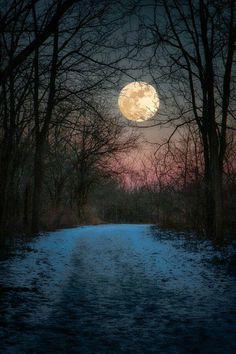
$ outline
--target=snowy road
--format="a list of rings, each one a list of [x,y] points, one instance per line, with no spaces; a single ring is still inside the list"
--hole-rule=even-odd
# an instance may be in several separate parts
[[[43,235],[28,244],[25,250],[20,250],[16,256],[0,261],[0,353],[69,353],[93,354],[128,353],[132,354],[151,353],[215,353],[236,353],[236,290],[235,277],[227,272],[225,268],[214,265],[208,261],[214,253],[206,243],[197,248],[186,243],[184,238],[173,239],[173,233],[164,232],[147,225],[102,225],[62,230]]]

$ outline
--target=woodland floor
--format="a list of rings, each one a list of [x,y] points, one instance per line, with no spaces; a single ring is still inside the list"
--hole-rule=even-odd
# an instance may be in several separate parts
[[[92,226],[61,230],[45,234],[19,246],[13,254],[0,259],[0,353],[45,353],[79,353],[83,354],[128,353],[132,354],[155,353],[215,353],[236,353],[236,285],[235,268],[224,261],[230,256],[230,250],[220,253],[214,250],[207,241],[198,242],[188,239],[185,234],[163,231],[150,225],[122,225]]]

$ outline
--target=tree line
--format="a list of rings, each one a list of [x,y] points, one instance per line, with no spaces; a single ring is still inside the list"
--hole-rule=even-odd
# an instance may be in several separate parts
[[[119,80],[118,64],[129,55],[129,49],[125,47],[122,51],[119,47],[120,36],[117,32],[117,24],[123,17],[121,12],[116,12],[119,5],[109,1],[87,1],[63,0],[46,2],[39,0],[14,0],[10,2],[1,1],[0,62],[0,182],[0,227],[2,231],[23,224],[33,232],[39,232],[42,214],[49,199],[45,195],[49,193],[54,204],[58,206],[64,185],[70,181],[70,193],[74,195],[67,199],[77,205],[79,219],[81,218],[82,206],[85,202],[87,191],[95,178],[94,169],[99,174],[104,173],[112,159],[134,147],[136,143],[136,136],[119,125],[116,117],[109,112],[101,95]],[[116,46],[113,51],[113,40],[117,36]]]
[[[96,189],[91,195],[92,187],[102,181],[109,181],[108,185],[114,183],[124,198],[137,204],[133,210],[140,210],[133,192],[138,190],[137,200],[147,194],[151,206],[150,219],[157,222],[168,218],[169,212],[164,206],[171,206],[171,194],[178,195],[180,207],[176,207],[177,218],[189,220],[190,208],[193,220],[200,220],[205,233],[219,243],[224,239],[225,208],[232,204],[235,162],[234,145],[235,119],[235,57],[236,35],[235,0],[215,1],[195,0],[181,2],[177,0],[156,0],[147,5],[141,1],[49,0],[14,0],[7,2],[1,0],[0,28],[0,230],[26,228],[36,233],[43,227],[43,220],[52,219],[50,215],[55,214],[60,220],[63,207],[72,219],[69,224],[80,222],[86,219],[86,207],[92,199],[96,210]],[[130,80],[140,79],[145,74],[157,86],[162,106],[153,125],[167,125],[172,131],[168,140],[162,143],[157,142],[143,168],[144,173],[131,171],[129,166],[124,167],[125,156],[138,145],[139,139],[137,131],[123,125],[109,107],[110,92],[122,82],[124,76]],[[134,185],[139,174],[138,180],[147,178],[146,184],[133,189],[122,187],[124,179],[131,178]],[[106,212],[103,207],[102,218],[100,212],[98,219],[104,221],[113,219]],[[177,168],[179,159],[183,162],[181,175]],[[194,167],[189,171],[189,150]],[[225,187],[229,182],[233,184],[225,193]],[[184,138],[178,143],[179,134],[184,134]],[[191,200],[193,189],[197,200]],[[131,212],[131,219],[135,221],[135,213]],[[115,220],[119,220],[117,207]]]
[[[224,229],[223,219],[224,209],[224,197],[223,188],[224,166],[227,148],[230,143],[230,131],[235,131],[235,60],[236,38],[236,0],[212,0],[208,1],[202,0],[185,1],[171,0],[163,1],[155,0],[152,7],[152,15],[144,16],[140,9],[140,21],[143,33],[140,46],[150,49],[150,57],[148,65],[153,80],[162,91],[163,99],[166,104],[165,108],[171,107],[171,111],[162,119],[167,123],[171,123],[175,126],[173,134],[187,124],[192,123],[197,127],[197,131],[203,149],[204,165],[205,209],[207,235],[219,241],[223,241]]]
[[[162,227],[188,231],[192,232],[196,236],[210,239],[218,246],[220,245],[216,239],[207,233],[206,200],[204,178],[204,156],[203,147],[195,126],[190,125],[184,127],[173,142],[166,141],[158,148],[151,146],[139,161],[135,161],[133,166],[129,166],[130,170],[119,178],[105,180],[89,195],[88,202],[93,208],[93,216],[95,221],[135,223],[148,223],[157,224]],[[224,212],[222,216],[224,224],[224,241],[235,240],[236,184],[236,145],[235,134],[231,133],[229,137],[224,163],[223,180],[223,192]]]

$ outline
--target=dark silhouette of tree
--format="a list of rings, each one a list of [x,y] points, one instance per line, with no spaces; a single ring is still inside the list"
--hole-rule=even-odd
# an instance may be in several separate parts
[[[235,0],[225,1],[183,1],[171,0],[169,1],[155,1],[153,8],[153,18],[146,21],[142,19],[143,26],[148,32],[143,45],[150,54],[149,68],[154,80],[158,81],[158,73],[161,69],[160,80],[167,82],[166,91],[170,90],[168,95],[172,100],[172,114],[168,121],[175,121],[182,118],[182,123],[177,123],[176,129],[184,125],[185,121],[189,121],[190,111],[198,129],[204,148],[204,155],[205,171],[204,175],[206,199],[207,233],[219,243],[223,241],[223,194],[222,189],[223,167],[227,142],[227,129],[232,123],[233,100],[235,96],[233,77],[234,69],[233,65],[234,59],[236,35],[236,29]],[[151,54],[150,47],[155,50]]]
[[[58,26],[58,22],[64,15],[78,0],[65,0],[63,1],[53,1],[49,8],[50,12],[50,20],[45,22],[43,27],[35,38],[30,42],[26,44],[22,47],[18,53],[18,50],[12,58],[11,57],[11,62],[7,63],[7,65],[2,67],[0,73],[0,85],[8,78],[12,71],[22,64],[35,51],[52,35]],[[6,12],[1,18],[0,33],[5,32],[6,28],[13,25],[23,18],[25,23],[27,18],[31,15],[31,12],[40,1],[39,0],[25,1],[24,0],[18,1],[14,0],[10,5]],[[19,34],[19,37],[24,34],[24,26]]]
[[[70,150],[70,158],[74,173],[74,177],[71,184],[74,186],[74,200],[76,200],[79,221],[84,221],[85,217],[84,212],[84,208],[87,204],[89,192],[93,186],[106,176],[112,176],[115,172],[119,173],[117,166],[116,159],[120,158],[137,146],[138,135],[132,131],[128,132],[123,126],[119,125],[118,119],[110,116],[106,109],[99,107],[102,112],[99,116],[98,113],[90,109],[80,110],[80,114],[73,120],[75,124],[71,124],[71,129],[68,136],[65,138]]]
[[[8,212],[16,199],[24,205],[24,223],[28,225],[31,218],[31,230],[36,233],[39,229],[39,223],[42,206],[44,181],[44,164],[51,129],[62,124],[66,115],[65,111],[71,108],[76,100],[88,107],[92,96],[100,96],[104,89],[108,89],[118,81],[122,71],[119,67],[119,63],[130,55],[128,46],[121,47],[124,40],[117,31],[120,21],[124,18],[123,13],[115,12],[116,4],[109,1],[103,0],[98,3],[94,0],[86,1],[61,0],[45,2],[38,0],[13,0],[2,5],[0,33],[1,54],[0,63],[1,80],[0,84],[1,140],[0,193],[1,197],[0,218],[2,231],[10,222]],[[11,189],[15,183],[17,191]],[[115,45],[112,36],[117,38]]]

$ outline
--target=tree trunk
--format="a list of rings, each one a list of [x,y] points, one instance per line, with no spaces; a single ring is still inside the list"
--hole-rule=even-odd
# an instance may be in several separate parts
[[[41,197],[43,181],[43,156],[44,142],[40,139],[36,142],[36,147],[34,161],[34,184],[33,195],[32,210],[31,231],[34,233],[38,233],[39,231],[40,214],[41,206]]]
[[[205,174],[204,179],[205,191],[205,195],[206,231],[207,235],[218,245],[221,245],[223,242],[223,195],[222,188],[223,190],[222,181],[222,172],[219,166],[218,160],[217,156],[211,157],[210,165],[208,168],[208,164],[205,164]]]
[[[6,218],[7,202],[7,193],[9,182],[9,158],[10,157],[6,158],[4,150],[1,163],[0,180],[0,197],[1,201],[0,206],[0,226],[2,232],[5,228],[7,222]]]
[[[85,220],[85,207],[87,203],[87,192],[83,189],[85,188],[80,186],[78,191],[77,194],[77,213],[79,221],[80,222],[84,222]]]
[[[11,130],[7,132],[5,137],[2,142],[2,149],[0,159],[1,159],[0,164],[0,226],[1,230],[5,230],[8,220],[8,210],[9,202],[11,198],[11,187],[10,189],[11,181],[14,176],[14,170],[12,167],[12,163],[14,152],[14,144],[13,140],[14,132],[15,131]]]
[[[213,216],[214,205],[213,198],[212,187],[211,174],[209,156],[207,139],[203,139],[204,145],[204,194],[205,192],[204,198],[205,220],[205,228],[206,234],[209,238],[214,239]]]
[[[25,188],[24,197],[24,206],[23,223],[25,228],[28,228],[29,220],[29,214],[28,216],[29,212],[29,185],[27,184]]]
[[[220,169],[219,160],[217,152],[214,152],[214,154],[212,157],[212,165],[211,169],[212,177],[212,190],[214,205],[214,217],[213,221],[214,239],[216,245],[221,246],[223,243],[224,238],[223,231],[223,195],[222,188],[223,190],[222,183],[222,170]]]
[[[31,230],[34,234],[39,232],[39,227],[41,204],[41,197],[43,182],[43,166],[44,148],[46,141],[54,106],[55,86],[57,71],[58,45],[58,22],[55,28],[53,42],[53,50],[50,77],[48,97],[45,115],[43,121],[43,125],[40,131],[39,116],[39,100],[38,96],[39,90],[39,74],[38,70],[39,60],[39,56],[38,49],[36,49],[35,54],[35,66],[34,64],[35,72],[34,99],[34,110],[36,134],[35,156],[34,159],[34,185],[33,196],[32,211]],[[58,1],[57,11],[61,10],[60,9],[61,1]],[[35,22],[35,28],[36,38],[38,36],[36,21]]]
[[[204,174],[205,190],[205,201],[206,223],[206,233],[217,245],[221,245],[223,242],[223,194],[222,190],[223,188],[222,184],[223,168],[220,163],[219,150],[219,146],[216,128],[213,117],[210,121],[210,128],[208,125],[207,134],[203,137],[204,153],[204,158],[205,170]]]

